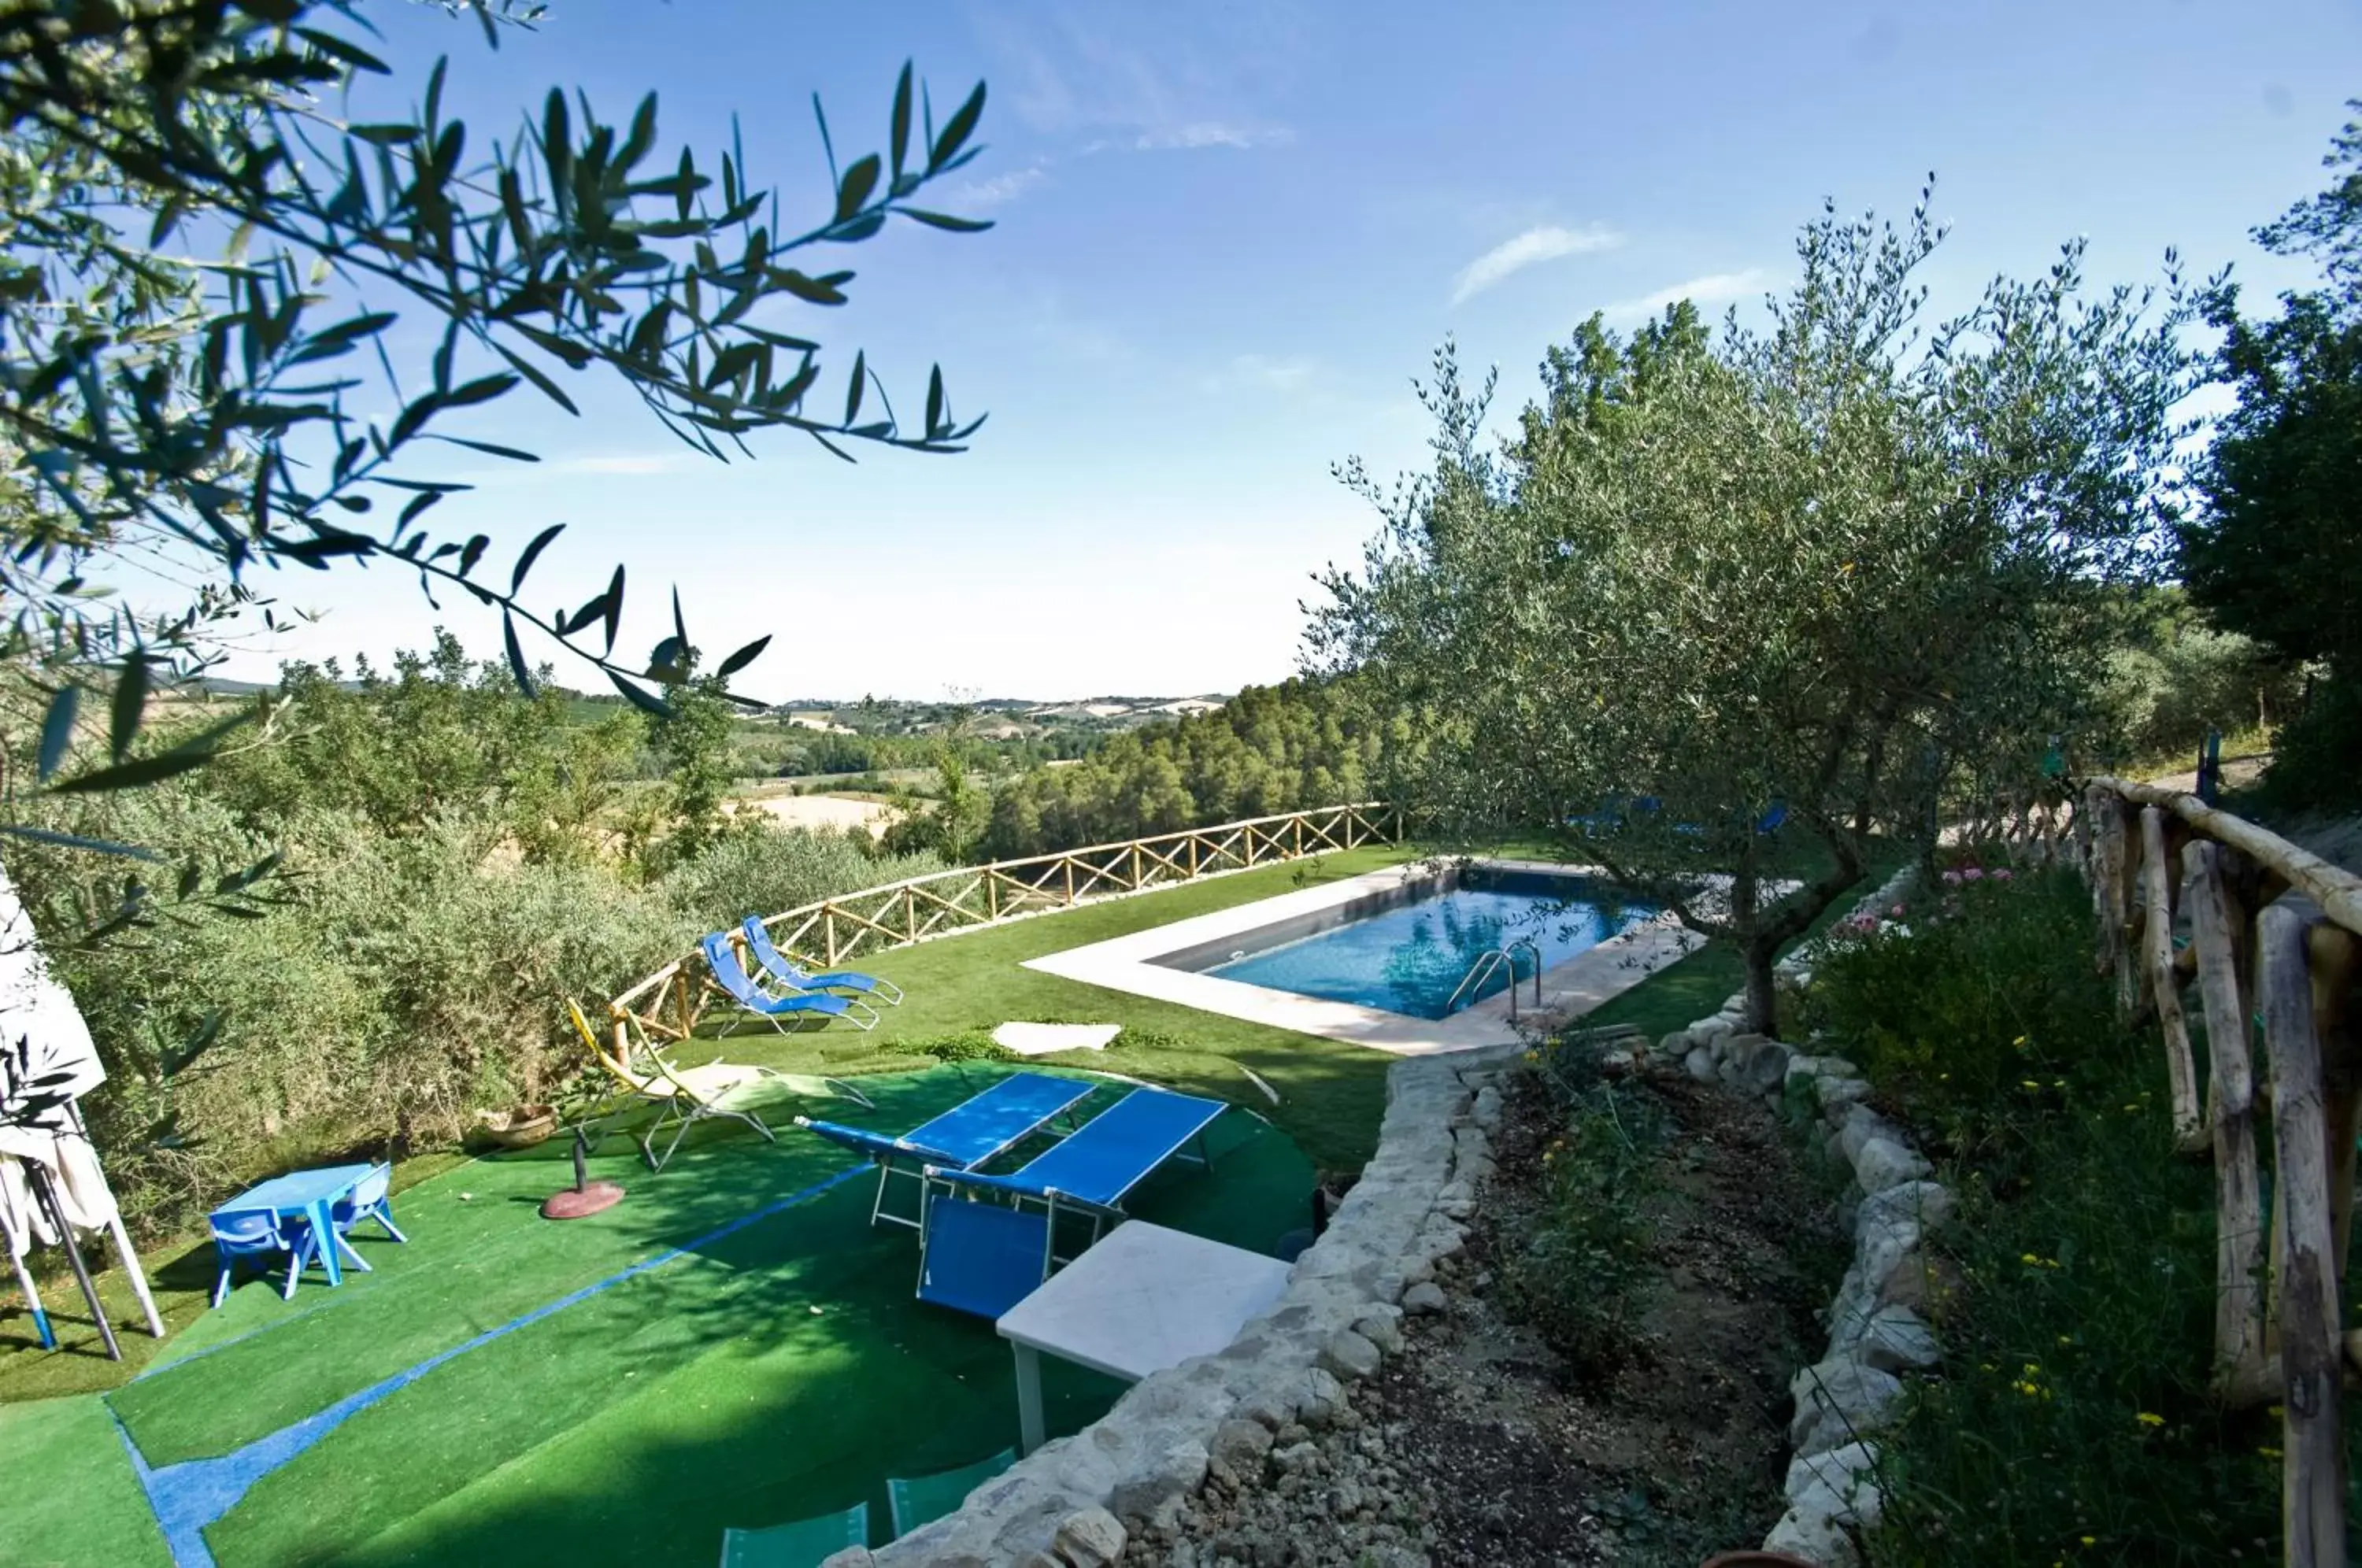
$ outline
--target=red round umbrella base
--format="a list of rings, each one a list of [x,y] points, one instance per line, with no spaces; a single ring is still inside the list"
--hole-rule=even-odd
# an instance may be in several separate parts
[[[552,1220],[570,1220],[595,1214],[613,1206],[625,1197],[625,1189],[616,1183],[598,1179],[579,1188],[566,1188],[553,1195],[540,1207],[541,1216]]]

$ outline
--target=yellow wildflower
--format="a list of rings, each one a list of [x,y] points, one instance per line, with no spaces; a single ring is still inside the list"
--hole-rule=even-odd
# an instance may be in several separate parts
[[[2030,1090],[2037,1090],[2042,1087],[2036,1080],[2022,1080],[2022,1088]]]
[[[2089,1535],[2083,1535],[2079,1538],[2081,1545],[2088,1547],[2095,1545],[2096,1541],[2095,1537]]]
[[[2163,1417],[2151,1412],[2143,1411],[2136,1413],[2136,1419],[2141,1425],[2152,1428],[2160,1428],[2166,1424]]]
[[[2268,1445],[2263,1445],[2258,1448],[2258,1454],[2268,1459],[2277,1460],[2282,1457],[2282,1452],[2279,1448]]]

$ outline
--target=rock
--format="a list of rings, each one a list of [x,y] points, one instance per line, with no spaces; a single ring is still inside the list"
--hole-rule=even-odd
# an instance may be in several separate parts
[[[1857,1183],[1864,1193],[1877,1192],[1931,1176],[1934,1167],[1916,1152],[1884,1137],[1874,1137],[1862,1143],[1852,1160]]]
[[[1877,1295],[1879,1304],[1905,1306],[1939,1329],[1948,1322],[1956,1304],[1962,1298],[1965,1283],[1956,1264],[1947,1258],[1915,1253],[1890,1273]]]
[[[1869,1097],[1872,1088],[1868,1082],[1858,1077],[1824,1076],[1816,1080],[1816,1090],[1824,1116],[1833,1126],[1841,1125],[1849,1108]]]
[[[1502,1097],[1496,1088],[1487,1085],[1475,1094],[1471,1108],[1471,1116],[1477,1127],[1486,1129],[1497,1126],[1503,1115],[1504,1106]]]
[[[1892,1374],[1849,1360],[1827,1360],[1800,1371],[1790,1385],[1796,1409],[1790,1430],[1791,1446],[1800,1454],[1811,1455],[1835,1449],[1882,1428],[1902,1395],[1902,1383]]]
[[[1838,1525],[1825,1516],[1800,1514],[1794,1509],[1776,1524],[1763,1542],[1764,1551],[1785,1552],[1825,1568],[1856,1568],[1861,1560],[1851,1538]]]
[[[822,1560],[819,1568],[871,1568],[874,1560],[868,1549],[860,1545],[843,1549]]]
[[[1052,1551],[1070,1568],[1108,1568],[1120,1560],[1129,1537],[1123,1525],[1105,1508],[1090,1507],[1069,1515],[1059,1523],[1052,1543]]]
[[[1201,1486],[1209,1468],[1208,1452],[1200,1442],[1179,1441],[1140,1461],[1114,1485],[1108,1506],[1120,1514],[1133,1515],[1162,1524],[1168,1523],[1183,1499]]]
[[[1879,1495],[1873,1476],[1880,1452],[1876,1444],[1857,1441],[1816,1455],[1799,1455],[1790,1463],[1783,1489],[1794,1513],[1816,1514],[1840,1523],[1874,1524],[1879,1517]]]
[[[1782,1043],[1757,1036],[1734,1036],[1726,1043],[1720,1078],[1742,1095],[1752,1097],[1779,1089],[1785,1078],[1790,1049]]]
[[[1718,1071],[1711,1046],[1701,1044],[1691,1049],[1683,1059],[1683,1068],[1693,1078],[1708,1083],[1717,1081]]]
[[[1847,1106],[1838,1125],[1838,1137],[1844,1160],[1850,1166],[1857,1158],[1862,1146],[1874,1139],[1883,1139],[1899,1143],[1904,1143],[1906,1135],[1900,1129],[1864,1104],[1857,1102]]]
[[[1687,1029],[1668,1033],[1660,1038],[1653,1054],[1661,1058],[1670,1060],[1684,1056],[1694,1043]]]
[[[1403,1343],[1398,1313],[1390,1309],[1385,1311],[1374,1311],[1355,1320],[1352,1331],[1370,1342],[1383,1355],[1398,1353]]]
[[[1372,1342],[1350,1328],[1334,1333],[1322,1346],[1319,1366],[1340,1379],[1357,1381],[1375,1374],[1380,1364],[1382,1353]]]
[[[1259,1474],[1274,1443],[1272,1430],[1253,1419],[1231,1419],[1217,1428],[1208,1446],[1210,1463],[1226,1466],[1235,1474],[1243,1478]]]
[[[1441,1288],[1429,1279],[1411,1286],[1404,1294],[1401,1304],[1407,1312],[1417,1315],[1435,1314],[1445,1311],[1449,1300]]]
[[[1274,1463],[1283,1474],[1301,1473],[1317,1468],[1320,1456],[1318,1445],[1308,1439],[1276,1450],[1271,1455]]]
[[[1854,1220],[1858,1242],[1881,1230],[1889,1229],[1898,1223],[1914,1223],[1926,1232],[1937,1231],[1949,1222],[1954,1210],[1954,1197],[1948,1188],[1934,1181],[1916,1180],[1871,1191],[1860,1202]]]
[[[1872,1367],[1896,1373],[1931,1369],[1941,1362],[1941,1350],[1930,1327],[1908,1307],[1889,1304],[1871,1314],[1860,1336],[1859,1353],[1860,1359]]]

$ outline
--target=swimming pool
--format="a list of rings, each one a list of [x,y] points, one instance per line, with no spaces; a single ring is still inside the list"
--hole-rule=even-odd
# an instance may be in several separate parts
[[[1657,905],[1622,899],[1602,886],[1580,878],[1473,868],[1455,881],[1445,878],[1411,889],[1407,898],[1364,909],[1348,908],[1344,921],[1307,933],[1283,928],[1246,935],[1276,937],[1259,947],[1175,965],[1221,978],[1428,1019],[1441,1019],[1506,988],[1510,978],[1501,970],[1454,1000],[1454,993],[1482,955],[1524,940],[1539,947],[1543,970],[1657,916]],[[1518,978],[1529,981],[1536,970],[1532,948],[1521,948],[1512,955]]]

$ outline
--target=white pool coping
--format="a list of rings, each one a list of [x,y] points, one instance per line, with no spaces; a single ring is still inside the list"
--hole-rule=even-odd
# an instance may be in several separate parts
[[[1441,1020],[1429,1020],[1172,968],[1155,961],[1166,955],[1319,911],[1435,875],[1434,863],[1412,863],[1217,911],[1025,961],[1023,966],[1072,980],[1293,1032],[1360,1044],[1397,1055],[1424,1055],[1516,1043],[1521,1036],[1509,1019],[1509,993],[1504,992]],[[1703,942],[1668,911],[1551,967],[1540,976],[1541,1010],[1563,1020],[1589,1011],[1696,948]],[[1486,858],[1474,866],[1569,876],[1602,876],[1599,867]],[[1531,980],[1518,986],[1520,1020],[1535,1013]]]

